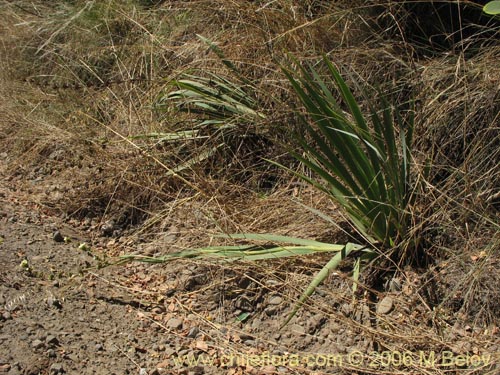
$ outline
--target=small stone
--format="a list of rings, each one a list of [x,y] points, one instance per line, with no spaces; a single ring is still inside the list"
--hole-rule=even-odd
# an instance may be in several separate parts
[[[279,296],[273,296],[275,297],[271,297],[268,302],[269,305],[279,305],[283,302],[283,298]]]
[[[114,230],[115,230],[115,222],[114,220],[110,220],[108,221],[102,225],[101,230],[102,234],[105,236],[110,236],[112,235]]]
[[[9,320],[12,319],[12,316],[10,312],[6,311],[2,314],[2,318],[5,320]]]
[[[95,346],[95,350],[98,351],[103,351],[104,349],[103,345],[101,344],[96,344]]]
[[[170,328],[175,329],[181,329],[183,324],[183,321],[180,319],[176,318],[172,318],[167,322],[167,326]]]
[[[46,342],[48,345],[55,346],[59,345],[59,341],[58,341],[57,337],[56,337],[52,335],[48,335],[46,338]]]
[[[50,307],[54,307],[58,309],[61,309],[62,307],[62,305],[60,301],[55,297],[51,295],[52,296],[47,297],[46,301],[49,306]]]
[[[192,327],[189,331],[187,335],[187,337],[192,338],[196,338],[196,337],[200,331],[198,327]]]
[[[387,314],[391,312],[394,306],[394,302],[392,298],[388,296],[386,296],[377,304],[377,308],[376,310],[378,314]]]
[[[147,369],[145,368],[140,368],[139,373],[139,375],[148,375]]]
[[[50,369],[50,373],[53,374],[60,374],[65,372],[65,371],[62,364],[60,363],[55,363],[51,365]]]
[[[35,339],[31,344],[32,347],[36,349],[42,348],[44,345],[43,341],[39,340],[40,339]]]
[[[277,313],[278,309],[275,307],[269,307],[264,310],[264,312],[265,312],[267,316],[275,316]]]
[[[55,350],[51,349],[48,349],[46,353],[49,358],[56,358],[56,354]]]
[[[152,310],[152,312],[156,314],[160,314],[164,313],[164,309],[161,307],[154,307]]]
[[[61,231],[58,231],[54,232],[53,236],[53,240],[56,242],[63,242],[64,240],[64,238],[60,232]]]

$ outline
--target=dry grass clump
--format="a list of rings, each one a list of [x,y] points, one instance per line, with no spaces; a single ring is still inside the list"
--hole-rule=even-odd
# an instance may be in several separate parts
[[[476,204],[492,203],[492,199],[498,192],[498,165],[500,161],[499,144],[500,137],[498,128],[500,107],[500,70],[495,62],[500,58],[500,49],[495,46],[470,59],[464,59],[461,55],[454,58],[435,59],[422,66],[421,77],[422,86],[418,99],[422,108],[420,125],[419,149],[431,160],[434,175],[432,181],[438,183],[445,182],[458,193],[462,193]]]

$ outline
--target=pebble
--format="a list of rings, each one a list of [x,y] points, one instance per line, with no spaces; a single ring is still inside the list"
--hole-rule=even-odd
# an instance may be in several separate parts
[[[39,340],[40,339],[36,339],[32,341],[31,346],[36,349],[42,348],[44,345],[43,341]]]
[[[61,231],[58,231],[54,232],[53,236],[53,240],[56,242],[63,242],[64,240],[64,238],[60,232]]]
[[[59,341],[58,341],[57,337],[56,337],[52,335],[48,335],[46,338],[46,343],[49,345],[55,346],[59,345]]]
[[[98,351],[103,351],[104,349],[103,345],[101,344],[96,344],[95,346],[95,350]]]
[[[183,324],[183,321],[180,319],[176,318],[172,318],[167,322],[167,326],[170,328],[175,329],[181,329]]]
[[[102,234],[105,236],[110,236],[112,235],[114,230],[115,230],[115,224],[114,220],[110,220],[108,221],[102,225],[101,230]]]
[[[2,318],[5,320],[9,320],[12,319],[12,316],[10,312],[6,311],[2,314]]]
[[[269,307],[264,310],[264,311],[267,316],[273,316],[277,314],[278,310],[276,307]]]
[[[196,337],[200,331],[198,327],[192,327],[189,331],[187,335],[187,337],[192,338],[196,338]]]
[[[273,296],[275,297],[271,297],[268,302],[270,306],[271,305],[279,305],[283,302],[283,298],[279,296]]]
[[[377,305],[376,313],[381,314],[387,314],[391,312],[394,306],[394,302],[392,298],[388,296],[385,296]]]
[[[60,363],[55,363],[51,365],[50,369],[50,373],[53,374],[57,374],[64,373],[65,371],[62,364]]]
[[[60,309],[62,308],[62,304],[61,303],[57,298],[53,296],[48,296],[50,297],[47,297],[46,301],[49,307],[54,307],[58,309]]]

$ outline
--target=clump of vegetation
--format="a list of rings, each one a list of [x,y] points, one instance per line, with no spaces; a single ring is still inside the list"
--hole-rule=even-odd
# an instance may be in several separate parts
[[[414,200],[415,190],[411,183],[410,166],[414,115],[411,109],[407,119],[403,119],[403,114],[398,109],[394,111],[386,100],[382,97],[382,109],[378,110],[370,100],[370,127],[352,93],[332,63],[325,56],[323,60],[330,80],[323,79],[315,69],[300,68],[301,76],[289,68],[283,70],[306,110],[305,115],[300,115],[305,133],[295,135],[301,150],[293,152],[294,157],[317,175],[322,181],[304,174],[296,174],[302,179],[324,192],[343,207],[353,224],[372,248],[365,249],[360,245],[331,245],[307,240],[269,235],[229,235],[230,238],[254,239],[295,243],[297,247],[281,246],[268,248],[248,246],[213,247],[171,254],[154,260],[148,257],[124,256],[124,260],[163,262],[184,257],[217,257],[248,260],[273,259],[317,252],[333,251],[338,252],[317,275],[299,301],[300,306],[313,292],[315,287],[352,252],[362,250],[356,261],[355,272],[357,283],[361,264],[378,256],[375,247],[383,251],[388,249],[392,251],[403,242],[408,242],[411,206]],[[215,78],[206,79],[192,75],[187,79],[174,82],[182,89],[167,96],[173,100],[182,99],[182,105],[209,118],[202,123],[227,125],[248,116],[255,118],[262,116],[255,110],[249,96],[232,82]],[[329,86],[334,82],[349,113],[345,115]],[[296,308],[286,322],[294,315]]]
[[[2,109],[1,141],[9,155],[7,172],[12,180],[23,182],[44,206],[72,218],[88,219],[95,228],[112,217],[115,223],[110,236],[135,226],[137,239],[150,240],[162,236],[172,226],[180,226],[180,239],[159,257],[132,256],[123,260],[164,261],[183,258],[268,260],[328,253],[312,271],[312,281],[295,306],[299,307],[334,268],[345,266],[358,286],[367,280],[360,276],[363,266],[381,270],[378,279],[364,290],[383,290],[384,278],[416,272],[422,281],[422,299],[438,320],[438,312],[447,310],[445,324],[451,324],[458,314],[481,323],[498,322],[498,277],[487,278],[499,263],[498,248],[500,193],[498,187],[500,99],[498,87],[500,46],[498,18],[481,13],[498,14],[498,1],[491,1],[483,8],[472,2],[291,1],[217,2],[111,1],[9,2],[2,6],[4,29],[14,30],[15,44],[1,44],[9,63],[2,64]],[[304,192],[303,181],[325,193],[302,205],[291,203]],[[347,231],[348,239],[340,238],[343,216],[330,219],[325,211],[337,213],[339,205],[352,225]],[[276,213],[271,205],[257,215],[256,206],[275,196],[287,209]],[[295,220],[312,212],[329,221],[326,227]],[[488,300],[485,310],[476,306]]]

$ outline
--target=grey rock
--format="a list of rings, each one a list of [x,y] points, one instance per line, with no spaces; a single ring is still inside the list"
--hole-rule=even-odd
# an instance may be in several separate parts
[[[55,350],[51,349],[48,349],[46,353],[49,358],[56,358],[57,355],[56,354]]]
[[[273,296],[275,297],[271,297],[268,302],[270,306],[271,305],[279,305],[283,302],[283,298],[279,296]]]
[[[6,311],[2,314],[3,321],[4,320],[8,320],[12,319],[12,316],[10,312]]]
[[[192,327],[189,331],[187,335],[187,337],[192,338],[196,338],[196,337],[200,331],[198,327]]]
[[[378,314],[387,314],[391,312],[394,306],[394,302],[392,298],[390,296],[386,296],[377,304],[377,308],[376,310]]]
[[[147,369],[145,368],[140,368],[139,373],[139,375],[148,375]]]
[[[172,318],[167,322],[167,326],[170,328],[175,329],[181,329],[183,324],[183,321],[180,319],[176,318]]]
[[[64,240],[64,238],[60,232],[61,231],[58,231],[54,232],[53,236],[53,240],[56,242],[63,242]]]
[[[59,341],[56,337],[52,335],[48,335],[45,340],[48,345],[55,346],[59,345]]]
[[[98,351],[103,351],[104,349],[103,345],[101,344],[96,344],[95,346],[95,350]]]
[[[60,363],[55,363],[51,365],[50,369],[50,373],[53,374],[60,374],[65,372],[63,365]]]
[[[32,341],[31,346],[36,349],[39,349],[43,347],[44,345],[43,341],[39,340],[40,339],[36,339]]]
[[[110,220],[108,221],[102,225],[101,230],[102,234],[105,236],[111,236],[115,230],[116,229],[114,220]]]
[[[273,316],[277,314],[278,310],[278,308],[274,307],[269,307],[264,310],[264,311],[267,316]]]

